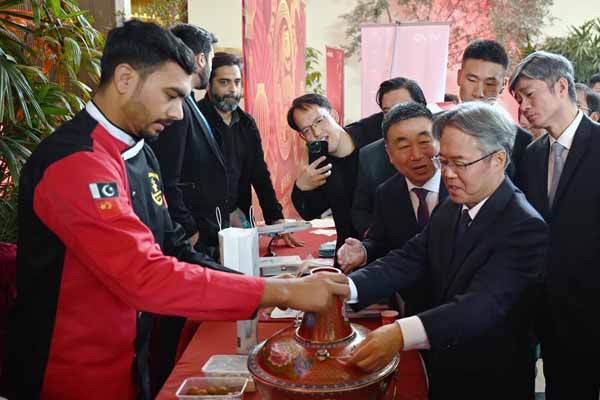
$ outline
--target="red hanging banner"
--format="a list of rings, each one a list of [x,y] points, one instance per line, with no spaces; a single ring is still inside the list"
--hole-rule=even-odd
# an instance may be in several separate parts
[[[266,160],[277,196],[284,209],[284,215],[289,218],[298,216],[291,202],[291,194],[299,165],[306,162],[306,149],[304,143],[295,131],[288,127],[286,114],[294,98],[304,94],[305,78],[304,54],[305,48],[305,0],[281,0],[277,1],[243,0],[243,35],[245,108],[255,119],[259,128]],[[255,210],[260,211],[259,207],[254,195]]]

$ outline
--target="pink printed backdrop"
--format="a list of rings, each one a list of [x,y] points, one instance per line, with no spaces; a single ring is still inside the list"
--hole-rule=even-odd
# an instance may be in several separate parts
[[[326,47],[326,95],[333,109],[333,115],[338,123],[343,126],[344,122],[344,51],[338,48]]]
[[[380,83],[385,80],[400,76],[415,80],[421,87],[429,103],[443,101],[446,81],[446,72],[448,56],[449,24],[433,24],[419,23],[417,24],[389,25],[373,24],[363,25],[361,31],[362,96],[361,111],[363,117],[379,111],[375,98]]]
[[[305,46],[305,0],[243,0],[243,36],[245,108],[255,119],[259,128],[266,159],[277,196],[284,209],[284,216],[297,219],[298,215],[291,202],[291,193],[299,165],[306,162],[306,147],[295,131],[288,127],[286,114],[294,98],[304,94],[305,82],[304,50]],[[257,198],[254,194],[253,202],[257,220],[262,220],[262,215]]]

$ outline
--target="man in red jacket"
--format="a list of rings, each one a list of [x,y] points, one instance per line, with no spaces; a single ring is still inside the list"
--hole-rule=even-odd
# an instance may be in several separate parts
[[[133,210],[138,197],[147,195],[158,207],[166,207],[159,174],[150,171],[144,176],[133,173],[143,160],[152,161],[153,155],[143,139],[152,139],[173,121],[182,118],[182,101],[190,92],[195,66],[191,52],[170,33],[155,24],[131,21],[109,33],[101,62],[102,74],[98,93],[84,109],[39,145],[23,169],[20,182],[19,227],[17,273],[17,300],[11,328],[9,365],[10,381],[15,384],[18,398],[69,399],[133,399],[136,395],[136,386],[132,378],[137,311],[143,311],[208,320],[249,319],[260,306],[278,305],[316,311],[325,308],[319,301],[329,292],[343,294],[347,289],[345,277],[331,274],[323,279],[268,280],[220,272],[183,262],[164,255],[154,233]],[[140,179],[147,179],[148,185],[140,185]],[[127,167],[133,159],[135,168]]]

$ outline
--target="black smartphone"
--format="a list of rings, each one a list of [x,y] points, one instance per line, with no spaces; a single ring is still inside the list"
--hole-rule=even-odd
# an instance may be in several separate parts
[[[316,141],[312,141],[307,143],[308,149],[308,161],[310,165],[315,161],[322,156],[328,156],[328,142],[325,140],[318,140]],[[327,160],[321,162],[318,167],[321,167],[326,164]]]

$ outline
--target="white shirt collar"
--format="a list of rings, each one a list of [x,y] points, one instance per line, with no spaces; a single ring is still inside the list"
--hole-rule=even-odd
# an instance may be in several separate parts
[[[409,194],[413,188],[421,188],[425,189],[430,192],[438,193],[440,185],[441,179],[441,175],[440,170],[436,169],[436,170],[433,176],[421,187],[414,185],[409,179],[405,178],[408,188]]]
[[[470,208],[463,204],[462,209],[463,210],[468,210],[469,216],[470,216],[472,221],[474,220],[479,212],[490,196],[488,196],[482,200],[474,206]]]
[[[144,138],[136,141],[128,134],[110,122],[98,108],[93,101],[89,101],[86,105],[86,110],[98,123],[102,125],[111,136],[129,146],[131,146],[122,153],[122,159],[127,160],[138,154],[144,146]]]
[[[558,140],[554,139],[551,135],[548,135],[550,139],[550,147],[556,142],[557,142],[568,150],[569,150],[572,145],[575,133],[577,130],[583,118],[583,112],[579,109],[575,118],[572,122],[563,132],[559,137]]]

